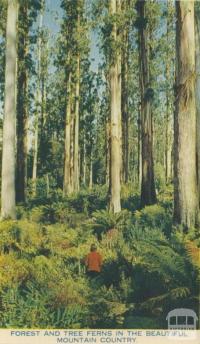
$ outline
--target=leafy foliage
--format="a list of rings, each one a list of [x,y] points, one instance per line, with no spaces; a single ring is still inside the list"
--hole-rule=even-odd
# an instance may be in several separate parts
[[[127,328],[131,324],[133,328],[139,326],[152,328],[165,326],[165,315],[173,307],[185,306],[195,309],[196,299],[198,292],[198,252],[197,243],[177,229],[170,227],[171,234],[166,236],[165,232],[169,224],[169,208],[161,205],[151,206],[132,212],[124,209],[119,215],[112,215],[106,210],[101,210],[101,202],[97,203],[100,208],[90,215],[95,195],[85,190],[82,194],[87,201],[87,206],[80,209],[80,194],[52,204],[34,204],[34,200],[26,207],[19,206],[20,219],[16,221],[5,221],[0,223],[0,327],[28,327],[61,328],[65,327],[76,328],[84,327],[99,328]],[[97,279],[89,280],[85,273],[84,259],[91,246],[95,241],[104,259],[102,272]],[[105,199],[105,190],[99,188],[97,193]]]

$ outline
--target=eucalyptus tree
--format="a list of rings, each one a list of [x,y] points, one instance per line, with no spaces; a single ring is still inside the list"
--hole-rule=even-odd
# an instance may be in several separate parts
[[[2,118],[3,112],[3,102],[4,98],[5,80],[5,60],[6,32],[6,9],[7,11],[6,5],[7,5],[5,1],[1,1],[0,4],[0,11],[2,19],[0,23],[0,115]],[[0,122],[0,171],[2,168],[1,162],[2,160],[2,141],[3,125],[3,121],[1,117]]]
[[[74,155],[74,140],[73,142],[74,134],[74,112],[74,84],[73,86],[74,78],[74,72],[75,68],[74,64],[74,60],[75,50],[74,52],[75,45],[74,36],[77,26],[78,17],[77,16],[77,1],[74,7],[74,4],[71,0],[65,0],[62,2],[62,6],[65,12],[65,16],[63,25],[63,29],[66,39],[66,61],[65,65],[66,81],[66,106],[65,129],[65,140],[64,163],[64,169],[63,190],[63,194],[66,195],[72,193],[74,185],[73,183]]]
[[[84,0],[79,0],[75,1],[69,0],[63,0],[62,5],[65,15],[63,22],[62,32],[63,32],[65,39],[63,52],[66,57],[65,63],[64,61],[66,77],[66,105],[65,128],[65,142],[64,165],[63,194],[66,195],[79,190],[80,176],[79,142],[80,103],[80,84],[82,69],[82,62],[84,58],[88,53],[88,46],[87,21],[85,17],[85,13]]]
[[[16,95],[17,59],[17,31],[18,9],[18,0],[8,0],[7,13],[6,40],[6,55],[5,78],[5,95],[4,112],[3,135],[2,169],[1,192],[1,218],[10,218],[14,219],[16,217],[15,188],[15,145],[16,135],[15,131],[16,113]]]
[[[121,9],[123,17],[121,40],[122,38],[122,45],[121,68],[121,104],[122,126],[122,181],[127,183],[129,178],[129,125],[130,121],[129,106],[129,93],[128,82],[130,65],[129,61],[130,51],[130,42],[131,20],[131,10],[132,0],[122,0],[121,5]]]
[[[99,158],[100,145],[100,141],[97,141],[97,137],[101,140],[99,136],[99,108],[98,85],[98,74],[91,70],[91,64],[88,58],[83,61],[83,68],[80,87],[81,91],[80,96],[80,111],[81,115],[80,120],[80,172],[81,181],[84,186],[89,186],[91,189],[98,178],[97,175],[99,175],[100,171],[96,171],[95,167]],[[101,150],[101,154],[104,154]],[[102,155],[101,155],[100,159],[102,159]]]
[[[19,17],[17,50],[18,60],[17,83],[17,152],[16,175],[16,198],[17,202],[24,202],[26,197],[25,196],[27,181],[27,150],[28,152],[27,143],[28,121],[28,60],[29,38],[29,14],[28,1],[23,1],[25,2],[20,1],[19,6]]]
[[[41,33],[41,48],[42,46],[41,53],[41,107],[40,130],[40,136],[39,145],[38,152],[39,150],[38,159],[38,168],[42,176],[46,173],[46,150],[48,143],[47,120],[49,115],[47,111],[48,96],[48,92],[47,92],[50,75],[50,69],[49,67],[51,63],[51,59],[50,50],[51,52],[50,43],[49,30],[47,29],[43,29]]]
[[[176,1],[176,13],[177,17],[176,32],[176,64],[177,68],[176,73],[176,105],[174,121],[174,202],[174,219],[176,223],[181,224],[187,228],[194,227],[197,222],[198,212],[199,208],[198,203],[197,178],[196,168],[197,164],[196,157],[196,118],[195,95],[195,42],[194,19],[194,1],[184,1]]]
[[[150,86],[153,97],[151,97],[152,136],[153,146],[153,162],[155,174],[155,186],[158,192],[163,188],[171,181],[172,173],[172,158],[173,136],[173,129],[174,95],[175,43],[175,23],[174,6],[173,2],[170,0],[164,3],[154,1],[146,3],[146,13],[149,35],[148,45],[149,49],[149,74]]]
[[[165,154],[164,152],[165,158],[165,179],[167,184],[171,180],[172,174],[172,155],[173,139],[172,118],[172,114],[174,111],[173,105],[174,101],[173,88],[175,75],[174,70],[175,69],[174,58],[175,45],[174,42],[175,41],[174,36],[174,6],[172,0],[167,0],[167,14],[166,12],[167,27],[164,47],[165,49],[165,55],[164,53],[166,67],[165,71],[166,85],[166,104],[165,127]]]
[[[1,21],[0,22],[0,99],[2,103],[3,101],[4,92],[5,66],[5,54],[6,28],[6,22],[7,2],[5,1],[1,1],[0,4]]]
[[[152,102],[153,90],[150,83],[150,61],[149,54],[150,56],[149,39],[150,39],[149,24],[146,12],[147,1],[141,0],[142,1],[137,1],[136,5],[138,13],[138,17],[136,21],[136,25],[138,28],[139,35],[138,39],[139,43],[139,57],[140,79],[141,105],[141,132],[142,160],[141,203],[143,205],[147,205],[152,204],[156,202],[156,197],[154,177],[153,145],[153,139],[152,116]]]
[[[28,140],[29,115],[30,109],[30,80],[33,73],[32,72],[34,63],[31,57],[31,53],[33,33],[31,37],[31,29],[39,11],[43,6],[44,0],[19,0],[19,16],[17,50],[18,60],[17,67],[18,65],[17,78],[17,147],[16,170],[16,198],[17,202],[24,202],[26,199],[27,175]]]
[[[121,210],[121,182],[128,182],[129,166],[129,157],[130,153],[129,144],[129,122],[130,118],[129,111],[129,82],[128,78],[130,58],[129,59],[130,41],[131,21],[133,13],[132,6],[134,1],[130,0],[118,0],[114,1],[100,1],[94,2],[94,6],[93,10],[95,17],[95,25],[98,29],[103,55],[103,60],[101,66],[103,73],[103,78],[104,82],[102,96],[104,99],[104,109],[106,116],[104,121],[106,142],[105,146],[106,158],[106,183],[109,187],[110,211],[117,212]]]
[[[33,183],[33,193],[36,194],[37,179],[38,171],[38,161],[39,139],[39,125],[41,120],[42,114],[42,90],[41,83],[42,85],[41,78],[41,61],[42,47],[43,21],[45,6],[45,0],[41,0],[41,4],[39,16],[39,25],[37,41],[37,86],[35,98],[36,108],[35,112],[34,125],[34,138],[33,159],[32,179]]]
[[[110,182],[109,186],[110,194],[110,211],[116,213],[121,211],[121,183],[122,151],[122,140],[121,119],[121,47],[118,46],[119,35],[118,24],[117,18],[121,11],[121,1],[114,0],[110,0],[109,5],[109,12],[111,23],[110,42],[111,40],[110,51],[109,71],[110,89]]]

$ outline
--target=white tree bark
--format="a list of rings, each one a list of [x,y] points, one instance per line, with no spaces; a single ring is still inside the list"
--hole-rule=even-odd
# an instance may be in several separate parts
[[[110,159],[110,210],[116,213],[121,211],[121,203],[120,199],[121,185],[120,181],[121,177],[121,167],[122,163],[121,152],[122,148],[121,141],[121,79],[120,72],[121,74],[120,62],[121,60],[119,54],[117,57],[118,52],[114,51],[114,56],[112,58],[110,69],[110,79],[111,101],[110,105],[111,111],[111,123],[110,132],[111,136]],[[117,12],[117,0],[110,0],[110,14],[114,16]],[[112,32],[112,38],[115,43],[117,40],[117,27],[114,22]]]
[[[42,46],[41,38],[41,32],[43,25],[43,15],[44,7],[42,7],[40,14],[39,28],[38,49],[38,87],[36,97],[36,101],[37,105],[36,107],[35,128],[34,146],[33,165],[32,179],[33,181],[33,193],[36,194],[36,188],[37,172],[38,156],[38,152],[39,132],[39,119],[41,118],[42,108],[42,103],[41,82],[41,44]]]
[[[2,171],[2,178],[1,201],[1,218],[10,218],[15,219],[16,215],[15,208],[15,156],[16,130],[16,91],[17,51],[16,45],[17,29],[18,7],[18,0],[8,0],[7,17],[6,40],[6,58],[5,81],[5,97],[4,112],[3,135]]]
[[[196,116],[195,93],[195,44],[194,21],[194,1],[188,1],[185,0],[176,2],[177,18],[176,36],[177,44],[177,59],[176,82],[176,88],[177,92],[176,101],[176,106],[174,122],[174,147],[175,151],[174,160],[174,173],[175,177],[174,184],[174,219],[176,223],[181,224],[187,228],[194,227],[197,223],[199,207],[198,200],[196,166]]]

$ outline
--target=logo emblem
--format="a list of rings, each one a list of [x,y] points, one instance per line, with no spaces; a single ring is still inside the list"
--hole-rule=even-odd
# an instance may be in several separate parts
[[[168,322],[168,329],[173,330],[196,330],[198,317],[197,316],[195,312],[193,310],[184,308],[178,308],[169,312],[166,318],[166,319]]]

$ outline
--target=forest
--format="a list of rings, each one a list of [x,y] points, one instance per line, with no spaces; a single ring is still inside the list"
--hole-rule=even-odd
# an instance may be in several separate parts
[[[200,318],[200,274],[200,85],[200,2],[190,0],[0,0],[0,169],[1,173],[0,264],[0,328],[167,328],[166,316],[169,311],[176,308],[188,308],[194,310]],[[84,259],[90,250],[91,244],[95,244],[103,258],[102,270],[97,278],[88,278]]]

